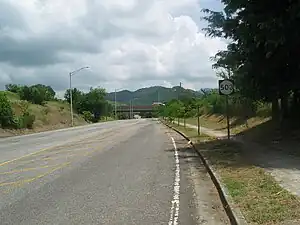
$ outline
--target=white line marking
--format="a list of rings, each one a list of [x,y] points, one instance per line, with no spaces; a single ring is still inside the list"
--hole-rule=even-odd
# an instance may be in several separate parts
[[[175,141],[173,137],[171,137],[174,148],[175,162],[175,171],[174,190],[173,197],[170,214],[170,217],[168,225],[177,225],[178,223],[179,214],[180,202],[180,166],[177,148]]]

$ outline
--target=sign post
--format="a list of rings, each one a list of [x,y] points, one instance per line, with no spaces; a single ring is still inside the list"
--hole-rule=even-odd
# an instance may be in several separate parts
[[[198,136],[200,136],[200,107],[198,104],[197,109],[197,128]]]
[[[223,80],[219,80],[219,94],[221,95],[225,95],[226,99],[226,109],[227,127],[227,138],[230,139],[230,128],[229,113],[229,109],[228,96],[234,93],[234,81],[229,79],[225,79]]]

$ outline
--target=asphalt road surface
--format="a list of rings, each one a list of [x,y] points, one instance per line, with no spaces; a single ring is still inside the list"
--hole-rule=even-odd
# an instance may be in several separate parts
[[[201,224],[221,225],[229,223],[215,189],[199,159],[182,137],[153,120],[130,120],[126,121],[117,121],[17,137],[0,139],[0,224],[4,225],[67,224],[126,224],[151,225],[158,224],[173,225],[180,224],[184,225]]]

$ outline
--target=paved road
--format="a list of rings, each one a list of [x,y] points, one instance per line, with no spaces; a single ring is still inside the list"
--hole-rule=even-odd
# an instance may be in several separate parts
[[[0,139],[0,225],[11,225],[59,224],[63,225],[74,224],[167,224],[171,225],[180,224],[229,224],[218,198],[216,191],[198,158],[181,137],[154,121],[148,120],[133,120],[129,121],[118,121],[18,137]]]

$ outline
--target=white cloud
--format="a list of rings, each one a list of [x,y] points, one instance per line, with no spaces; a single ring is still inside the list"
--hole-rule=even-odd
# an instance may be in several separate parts
[[[110,91],[121,88],[135,89],[152,85],[177,85],[181,80],[187,87],[196,89],[216,86],[216,79],[215,74],[211,68],[209,57],[225,47],[225,43],[221,40],[207,38],[199,28],[199,24],[201,1],[195,0],[77,0],[28,0],[24,1],[14,0],[0,0],[0,86],[10,82],[26,84],[41,83],[52,85],[58,92],[68,88],[68,73],[79,67],[88,65],[92,68],[74,76],[74,86],[83,89],[87,89],[91,86],[101,86]],[[205,0],[205,8],[209,2]]]

